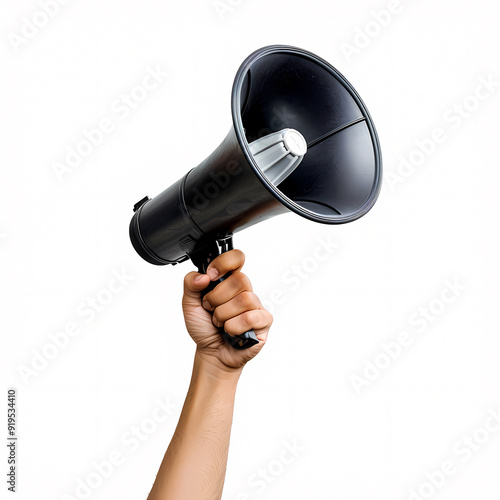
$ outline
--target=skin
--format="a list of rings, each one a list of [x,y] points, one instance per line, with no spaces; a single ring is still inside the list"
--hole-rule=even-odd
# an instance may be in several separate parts
[[[233,250],[217,257],[210,265],[206,274],[191,272],[185,278],[182,305],[186,327],[196,346],[191,382],[177,427],[164,457],[148,500],[219,500],[222,494],[226,470],[236,387],[245,364],[258,354],[265,344],[273,319],[271,314],[263,308],[261,302],[253,292],[250,280],[241,271],[245,258],[241,251]],[[218,331],[221,326],[231,335],[237,335],[253,329],[260,343],[242,351],[235,350],[224,341]],[[222,282],[201,301],[201,293],[209,283],[231,271],[231,276]]]

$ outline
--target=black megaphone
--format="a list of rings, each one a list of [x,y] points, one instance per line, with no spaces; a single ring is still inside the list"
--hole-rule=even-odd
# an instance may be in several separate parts
[[[155,265],[177,264],[191,259],[201,273],[205,273],[209,263],[222,252],[232,249],[232,234],[274,216],[291,211],[312,221],[328,224],[340,224],[354,221],[367,213],[375,203],[381,186],[382,165],[379,141],[373,122],[365,105],[350,83],[331,65],[314,54],[295,47],[276,45],[257,50],[244,61],[236,74],[231,96],[233,125],[223,142],[207,159],[153,199],[146,197],[136,204],[130,226],[130,238],[135,249],[144,260]],[[259,342],[252,331],[232,338],[221,328],[221,333],[228,343],[237,349],[245,349]],[[203,293],[208,293],[218,282],[213,282]]]

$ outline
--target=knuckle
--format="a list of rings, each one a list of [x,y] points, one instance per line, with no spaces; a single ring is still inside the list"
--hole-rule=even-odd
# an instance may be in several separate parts
[[[246,277],[245,273],[237,272],[233,274],[235,281],[240,285],[244,284]]]
[[[254,299],[254,295],[252,292],[244,291],[237,296],[238,305],[241,307],[252,307],[255,303]]]
[[[249,278],[243,273],[242,274],[241,272],[236,274],[237,278],[238,287],[244,290],[251,291],[251,286]]]
[[[260,299],[256,294],[252,292],[254,308],[257,309],[263,309],[265,310],[262,304]]]
[[[249,329],[251,329],[253,324],[254,324],[256,315],[255,314],[256,311],[248,311],[241,316],[241,322],[244,328]]]
[[[270,326],[272,325],[274,321],[274,317],[273,316],[270,312],[266,310],[268,321],[268,325]]]

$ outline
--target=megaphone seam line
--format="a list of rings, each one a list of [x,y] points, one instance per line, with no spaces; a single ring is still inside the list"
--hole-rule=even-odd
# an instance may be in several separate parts
[[[359,118],[337,128],[331,131],[316,139],[307,145],[308,149],[314,146],[330,137],[359,123],[366,122],[367,120],[365,116]]]
[[[196,169],[193,168],[186,174],[182,180],[181,187],[179,191],[180,204],[180,208],[182,212],[187,218],[195,229],[199,231],[202,237],[205,233],[199,226],[194,219],[186,203],[185,192],[185,188],[187,181],[188,176]]]

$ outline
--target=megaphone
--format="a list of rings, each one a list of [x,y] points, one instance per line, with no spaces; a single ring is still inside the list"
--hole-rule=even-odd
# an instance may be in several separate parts
[[[296,47],[276,45],[262,48],[253,53],[243,62],[236,75],[231,93],[232,127],[223,142],[208,158],[163,192],[152,199],[145,197],[134,206],[134,215],[130,224],[130,238],[135,249],[144,260],[155,265],[175,265],[191,259],[201,273],[205,273],[209,263],[222,252],[232,249],[233,234],[252,225],[288,211],[319,223],[338,224],[351,222],[366,214],[376,202],[381,184],[382,162],[378,136],[368,110],[354,88],[333,66],[314,54]],[[246,349],[259,341],[251,331],[233,338],[221,330],[221,334],[235,349]],[[214,281],[204,293],[217,285]]]

